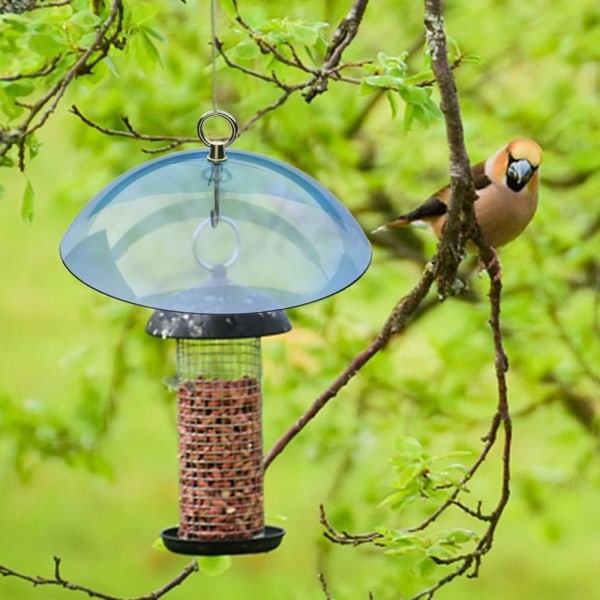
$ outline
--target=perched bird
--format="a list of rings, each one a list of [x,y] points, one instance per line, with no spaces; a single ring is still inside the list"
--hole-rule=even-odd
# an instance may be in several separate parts
[[[512,141],[485,161],[471,167],[477,196],[474,206],[476,219],[488,242],[494,247],[500,247],[514,240],[526,227],[534,216],[537,206],[540,171],[539,167],[542,161],[542,149],[534,140],[520,138]],[[417,222],[427,222],[439,239],[446,221],[451,192],[450,186],[446,186],[429,198],[425,203],[413,210],[374,230],[372,233]]]

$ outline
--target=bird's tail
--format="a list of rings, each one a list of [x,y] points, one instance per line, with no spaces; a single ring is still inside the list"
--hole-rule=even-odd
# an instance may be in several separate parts
[[[371,234],[375,234],[382,231],[407,225],[411,223],[410,219],[403,217],[398,217],[398,218],[372,230]]]

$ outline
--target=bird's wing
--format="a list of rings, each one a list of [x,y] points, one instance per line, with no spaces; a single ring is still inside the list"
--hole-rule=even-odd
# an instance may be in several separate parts
[[[448,185],[439,190],[421,205],[413,210],[398,217],[407,221],[426,220],[441,216],[447,213],[449,200],[451,195],[451,187]],[[492,182],[485,172],[485,160],[472,167],[472,174],[476,191],[480,192],[492,184]]]
[[[472,167],[472,175],[473,177],[475,190],[479,191],[489,186],[492,182],[485,172],[486,161],[482,161]]]
[[[388,228],[397,227],[417,221],[428,221],[431,223],[437,223],[440,230],[445,219],[441,219],[448,211],[448,204],[450,200],[451,192],[451,187],[448,185],[439,190],[421,205],[414,209],[401,215],[394,220],[374,230],[374,233]],[[486,162],[482,161],[472,167],[472,174],[476,191],[481,192],[490,186],[492,182],[485,172]]]
[[[408,222],[431,219],[446,214],[448,207],[446,201],[446,188],[444,188],[421,205],[413,210],[398,217],[398,219]],[[448,193],[450,188],[448,187]]]

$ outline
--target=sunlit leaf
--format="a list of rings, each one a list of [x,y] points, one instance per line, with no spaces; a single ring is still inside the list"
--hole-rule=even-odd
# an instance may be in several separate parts
[[[69,23],[83,29],[89,29],[94,27],[98,25],[101,20],[99,16],[88,10],[76,11],[70,19],[69,18]]]
[[[21,203],[21,216],[25,222],[29,224],[33,221],[34,211],[35,196],[34,192],[33,187],[29,179],[26,179],[26,184]]]
[[[392,118],[395,118],[398,112],[398,105],[395,94],[390,91],[386,92],[386,97],[390,106],[391,111],[392,115]]]
[[[238,44],[229,51],[228,54],[232,60],[236,60],[247,61],[252,60],[260,56],[260,51],[258,45],[254,41],[250,40]]]
[[[162,537],[158,537],[152,544],[152,548],[162,552],[169,553],[171,552],[168,549],[165,545],[163,540]]]
[[[231,556],[204,556],[198,558],[198,565],[200,572],[208,576],[213,577],[219,576],[228,570],[232,564]]]

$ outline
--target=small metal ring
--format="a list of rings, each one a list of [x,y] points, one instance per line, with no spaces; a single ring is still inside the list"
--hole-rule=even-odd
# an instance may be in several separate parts
[[[232,229],[235,235],[236,247],[228,260],[223,263],[214,263],[214,264],[202,259],[198,254],[196,247],[198,239],[202,231],[211,223],[211,219],[205,219],[199,224],[194,232],[192,240],[192,248],[195,259],[197,263],[208,271],[212,271],[218,267],[222,267],[227,268],[231,266],[236,262],[240,255],[240,245],[241,241],[239,231],[234,221],[226,217],[220,216],[218,220],[219,223],[223,222],[228,224]]]
[[[200,139],[207,147],[211,147],[217,144],[224,148],[229,146],[237,137],[239,133],[238,125],[234,117],[230,114],[221,110],[213,110],[215,111],[210,111],[201,116],[197,125],[197,132]],[[222,140],[210,140],[204,133],[203,126],[211,117],[220,117],[226,120],[229,124],[231,128],[231,133],[228,139]]]

